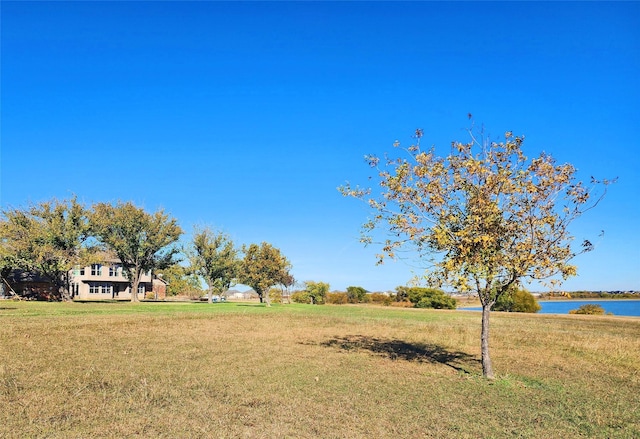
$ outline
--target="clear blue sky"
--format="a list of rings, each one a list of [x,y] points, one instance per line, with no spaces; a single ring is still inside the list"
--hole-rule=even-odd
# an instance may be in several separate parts
[[[371,290],[394,289],[422,271],[399,261],[375,266],[376,248],[365,248],[358,242],[360,226],[370,213],[356,200],[342,198],[335,188],[345,182],[367,184],[368,168],[362,156],[391,150],[394,140],[408,142],[415,128],[424,128],[426,143],[447,146],[451,140],[463,140],[469,112],[496,137],[507,130],[526,135],[525,149],[531,156],[543,150],[578,167],[580,179],[620,177],[602,204],[577,222],[572,230],[578,241],[588,237],[598,244],[594,252],[578,257],[579,276],[565,283],[566,290],[640,289],[640,3],[409,2],[274,2],[2,2],[1,7],[1,204],[4,209],[76,194],[86,203],[130,200],[150,211],[163,208],[178,220],[189,236],[196,223],[226,230],[238,244],[267,241],[280,248],[293,263],[296,279],[329,282],[333,290],[357,284]]]

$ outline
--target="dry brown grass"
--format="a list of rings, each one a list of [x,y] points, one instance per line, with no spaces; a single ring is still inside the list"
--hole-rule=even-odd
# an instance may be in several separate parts
[[[0,304],[0,408],[0,437],[101,438],[139,437],[152,438],[340,438],[617,437],[640,437],[640,320],[611,317],[494,314],[492,318],[492,353],[499,378],[492,383],[481,378],[479,361],[479,313],[455,311],[437,311],[358,306],[323,306],[288,305],[266,308],[244,304],[173,304],[169,305],[75,304]]]

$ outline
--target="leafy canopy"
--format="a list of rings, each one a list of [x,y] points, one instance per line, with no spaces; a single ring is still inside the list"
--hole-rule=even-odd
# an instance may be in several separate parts
[[[434,148],[424,152],[419,144],[423,132],[417,129],[414,144],[403,150],[398,141],[393,145],[404,153],[398,158],[366,156],[370,166],[377,170],[380,190],[364,189],[347,185],[339,188],[343,195],[363,199],[372,209],[375,216],[363,226],[363,243],[373,243],[374,230],[381,228],[389,232],[378,257],[380,264],[386,257],[395,258],[399,250],[409,244],[416,250],[421,260],[428,261],[427,279],[432,286],[450,285],[460,291],[475,291],[484,303],[491,304],[512,284],[520,279],[541,280],[557,277],[563,279],[576,274],[576,267],[569,262],[578,254],[593,249],[592,243],[585,240],[580,249],[573,249],[568,227],[571,222],[597,203],[601,197],[592,201],[592,190],[599,182],[593,179],[591,188],[575,181],[575,168],[570,164],[557,164],[553,157],[544,153],[529,161],[522,150],[523,138],[506,131],[504,142],[491,142],[469,129],[470,141],[466,143],[453,142],[448,157],[438,156]]]

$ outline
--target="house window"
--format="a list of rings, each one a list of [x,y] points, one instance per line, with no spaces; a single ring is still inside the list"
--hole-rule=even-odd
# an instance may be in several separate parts
[[[85,274],[85,270],[84,267],[75,266],[73,269],[73,275],[76,276],[82,276]]]
[[[138,294],[144,294],[145,292],[145,286],[146,285],[142,284],[138,286]]]
[[[103,273],[101,273],[102,266],[99,264],[92,264],[91,267],[91,275],[94,276],[99,276]]]
[[[118,265],[114,265],[109,267],[109,276],[112,277],[117,277],[118,275],[118,271],[119,267]]]
[[[112,294],[113,288],[112,284],[103,282],[104,283],[94,282],[90,282],[89,285],[89,293],[92,294]]]

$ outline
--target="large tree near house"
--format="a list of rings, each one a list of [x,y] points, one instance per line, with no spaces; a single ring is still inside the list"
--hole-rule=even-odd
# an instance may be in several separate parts
[[[4,209],[0,223],[0,256],[3,272],[18,269],[38,273],[49,279],[55,287],[54,299],[71,300],[70,271],[74,266],[90,263],[94,248],[91,244],[91,236],[88,218],[89,212],[75,197],[67,200],[52,200],[33,205],[24,209]]]
[[[98,239],[102,243],[120,259],[123,268],[128,278],[132,302],[138,301],[138,287],[143,273],[165,268],[175,263],[175,257],[179,250],[174,245],[182,234],[182,230],[175,219],[171,218],[161,210],[151,214],[129,202],[119,202],[115,205],[103,203],[94,204],[90,220],[93,232]]]
[[[383,246],[377,262],[396,257],[408,247],[427,268],[425,278],[431,286],[448,286],[457,290],[475,293],[482,303],[481,348],[483,376],[493,378],[494,374],[489,352],[489,321],[491,309],[499,298],[520,282],[547,280],[558,282],[576,274],[577,268],[571,261],[578,254],[589,251],[594,247],[588,239],[574,247],[569,225],[601,200],[610,181],[592,181],[588,186],[575,180],[576,169],[570,164],[558,164],[550,154],[542,153],[529,161],[523,151],[523,138],[507,132],[502,142],[491,141],[472,126],[468,131],[469,139],[466,143],[453,142],[447,156],[438,155],[434,147],[424,152],[420,146],[421,130],[416,130],[415,143],[403,149],[397,141],[394,145],[399,152],[395,158],[387,156],[382,160],[375,156],[366,156],[379,186],[372,188],[353,187],[348,184],[339,188],[343,195],[362,199],[372,208],[373,216],[363,227],[363,243],[368,244],[378,242]]]

